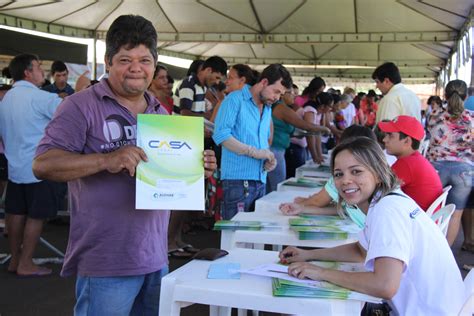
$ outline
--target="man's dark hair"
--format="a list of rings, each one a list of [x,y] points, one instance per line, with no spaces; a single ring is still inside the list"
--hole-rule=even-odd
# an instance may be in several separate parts
[[[245,83],[251,86],[253,86],[256,82],[257,78],[254,77],[254,74],[252,70],[248,65],[241,64],[237,64],[230,67],[233,69],[237,72],[238,77],[240,78],[244,77],[245,79]]]
[[[300,88],[295,84],[293,82],[292,87],[292,88],[297,90]]]
[[[395,64],[391,62],[387,62],[377,67],[374,71],[372,75],[372,79],[376,79],[382,82],[386,78],[387,78],[394,84],[402,83],[401,82],[401,78],[400,73],[398,68]]]
[[[225,76],[227,72],[227,65],[226,61],[222,58],[218,56],[212,56],[205,60],[205,61],[202,66],[203,70],[210,67],[212,70],[212,72],[218,72]]]
[[[402,140],[408,137],[410,137],[412,141],[412,142],[411,146],[413,150],[418,150],[420,145],[420,141],[413,138],[414,137],[409,136],[406,134],[402,132],[399,132],[399,139]]]
[[[326,84],[323,78],[316,76],[310,82],[308,86],[303,89],[302,95],[306,96],[307,95],[310,99],[314,99],[319,92],[320,92],[321,88],[326,86]]]
[[[279,80],[281,79],[281,83],[285,88],[289,89],[291,88],[293,83],[292,80],[291,76],[287,69],[281,64],[272,64],[268,66],[261,73],[259,82],[263,79],[267,79],[269,85],[273,84]]]
[[[169,74],[167,75],[168,83],[174,84],[173,83],[175,82],[174,78],[170,75]]]
[[[254,69],[252,69],[253,77],[254,75],[255,80],[254,84],[256,84],[259,80],[261,75],[259,71]]]
[[[24,79],[25,77],[25,70],[32,70],[33,64],[32,66],[32,61],[37,60],[35,61],[39,61],[39,59],[37,55],[31,54],[21,54],[16,56],[11,60],[11,61],[9,65],[9,69],[11,76],[14,81],[19,81]]]
[[[2,70],[2,77],[4,77],[8,79],[11,79],[11,76],[10,71],[8,67],[9,66],[5,67]]]
[[[109,63],[112,64],[112,59],[124,45],[126,49],[132,49],[140,45],[143,45],[149,49],[156,63],[157,59],[157,33],[151,22],[141,16],[135,15],[123,15],[115,19],[107,32],[106,39],[106,57]]]
[[[54,75],[55,72],[61,72],[68,71],[68,70],[64,62],[60,61],[56,60],[58,61],[54,61],[51,66],[51,75]]]

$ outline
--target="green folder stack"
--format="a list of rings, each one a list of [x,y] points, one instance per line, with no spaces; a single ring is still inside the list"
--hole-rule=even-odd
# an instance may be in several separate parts
[[[286,181],[281,185],[288,186],[292,186],[310,188],[315,188],[324,186],[326,182],[325,180],[319,180],[308,178],[302,177],[295,180],[287,181]]]
[[[287,297],[304,297],[311,298],[334,299],[342,299],[344,300],[351,299],[376,303],[380,303],[380,299],[364,294],[352,291],[325,281],[316,281],[310,284],[276,278],[272,278],[272,292],[274,296]],[[355,272],[360,271],[364,271],[363,266],[360,264],[329,262],[311,262],[314,264],[322,267],[327,268],[345,271],[351,271]]]
[[[349,219],[342,219],[338,216],[316,215],[310,215],[306,214],[298,218],[293,218],[289,219],[290,228],[297,233],[300,240],[342,240],[347,239],[353,235],[357,234],[361,229]]]
[[[264,229],[281,229],[281,225],[277,223],[273,222],[253,221],[241,221],[225,220],[221,220],[216,222],[214,226],[214,230],[254,230],[256,231]]]

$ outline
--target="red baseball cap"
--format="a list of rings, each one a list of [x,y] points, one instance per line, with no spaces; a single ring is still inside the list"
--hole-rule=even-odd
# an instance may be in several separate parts
[[[415,117],[403,115],[400,115],[391,121],[385,122],[379,122],[378,125],[381,131],[389,133],[401,132],[419,141],[423,140],[424,134],[424,129],[422,125]]]

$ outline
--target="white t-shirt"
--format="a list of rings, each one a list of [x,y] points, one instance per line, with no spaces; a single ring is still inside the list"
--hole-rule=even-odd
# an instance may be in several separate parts
[[[341,110],[342,112],[347,125],[346,126],[346,127],[351,126],[354,122],[353,123],[354,118],[356,115],[356,109],[354,104],[352,103],[350,103],[346,108]]]
[[[390,167],[395,163],[397,159],[396,156],[391,155],[387,153],[386,149],[383,150],[383,151],[386,159]]]
[[[403,261],[404,267],[398,291],[389,303],[395,315],[457,315],[464,301],[464,284],[458,267],[445,237],[437,226],[413,200],[406,196],[388,195],[375,204],[370,206],[363,231],[359,235],[359,242],[367,251],[365,265],[367,270],[373,271],[375,259],[381,257],[390,257]],[[398,194],[403,194],[400,190],[396,190]]]

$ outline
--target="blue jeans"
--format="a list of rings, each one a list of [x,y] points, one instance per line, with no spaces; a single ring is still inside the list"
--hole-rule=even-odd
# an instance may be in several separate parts
[[[451,161],[437,161],[432,163],[434,167],[438,172],[443,186],[451,185],[452,187],[448,195],[446,204],[454,203],[457,210],[463,209],[466,207],[473,185],[473,167],[466,163]]]
[[[267,179],[266,192],[269,193],[277,190],[277,185],[286,179],[286,172],[285,153],[285,149],[279,149],[271,148],[271,150],[274,154],[277,162],[276,168],[267,174]]]
[[[287,149],[285,154],[286,168],[286,174],[287,178],[290,178],[295,176],[295,169],[305,164],[307,155],[307,151],[306,147],[302,147],[296,144],[291,143],[289,148]]]
[[[248,180],[222,180],[223,194],[224,192],[223,206],[221,209],[221,215],[224,220],[229,220],[236,215],[238,211],[243,211],[247,212],[254,211],[255,201],[265,194],[265,185],[262,181]]]
[[[76,304],[74,308],[74,316],[96,315],[107,316],[150,315],[157,316],[159,311],[159,305],[161,281],[162,277],[168,273],[168,265],[160,270],[149,274],[133,276],[109,277],[86,277],[78,276],[76,282]]]

